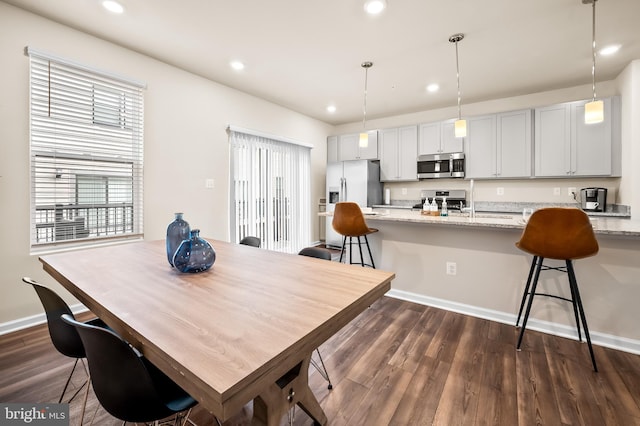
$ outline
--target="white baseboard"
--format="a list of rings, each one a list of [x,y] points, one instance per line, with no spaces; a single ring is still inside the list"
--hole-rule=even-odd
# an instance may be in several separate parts
[[[0,324],[0,336],[6,334],[34,326],[42,324],[46,322],[46,314],[44,313],[39,314],[23,318],[6,322]],[[74,315],[88,310],[84,305],[80,304],[75,304],[69,307]]]
[[[510,325],[514,325],[517,317],[515,314],[507,313],[431,297],[395,289],[392,289],[385,294],[390,297],[459,313],[476,317]],[[640,354],[640,341],[602,333],[590,331],[591,340],[593,344],[635,354]],[[577,340],[577,330],[573,327],[561,324],[530,318],[526,328],[550,334]]]

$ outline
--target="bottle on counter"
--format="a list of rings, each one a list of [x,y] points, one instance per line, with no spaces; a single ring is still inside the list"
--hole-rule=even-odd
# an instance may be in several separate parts
[[[443,197],[440,216],[448,216],[448,210],[447,206],[446,197]]]
[[[430,204],[428,198],[425,198],[425,202],[424,200],[422,211],[423,209],[424,214],[430,213]]]
[[[438,205],[436,201],[436,198],[434,197],[430,206],[430,214],[433,216],[439,216]]]

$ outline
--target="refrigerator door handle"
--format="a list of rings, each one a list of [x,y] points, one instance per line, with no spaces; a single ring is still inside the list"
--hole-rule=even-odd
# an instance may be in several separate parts
[[[348,199],[347,196],[347,179],[343,177],[342,180],[342,186],[341,197],[342,195],[341,201],[345,201]]]

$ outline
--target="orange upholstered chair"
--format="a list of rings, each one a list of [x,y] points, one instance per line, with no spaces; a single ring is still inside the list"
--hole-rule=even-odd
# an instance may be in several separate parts
[[[358,245],[360,256],[360,262],[363,267],[366,265],[362,254],[361,237],[364,237],[371,263],[369,266],[375,268],[374,261],[371,252],[367,236],[372,233],[378,232],[378,229],[368,227],[366,223],[362,212],[358,204],[353,202],[338,202],[335,207],[332,224],[335,231],[343,236],[343,242],[339,261],[342,262],[346,244],[347,236],[349,239],[349,263],[353,264],[352,259],[352,238],[357,236]]]
[[[522,298],[516,323],[518,327],[523,309],[528,297],[528,301],[517,345],[519,351],[534,297],[538,295],[551,297],[572,302],[579,340],[582,342],[580,321],[583,327],[594,369],[597,373],[597,368],[583,307],[573,266],[573,261],[595,255],[599,249],[589,218],[583,211],[576,208],[545,208],[536,211],[532,214],[527,223],[520,239],[515,245],[520,249],[534,256]],[[571,298],[536,292],[540,270],[555,270],[566,272],[568,276]],[[565,266],[550,266],[542,264],[545,258],[565,261]]]

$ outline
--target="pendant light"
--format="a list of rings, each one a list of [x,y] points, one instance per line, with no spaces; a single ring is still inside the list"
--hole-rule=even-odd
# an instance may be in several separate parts
[[[363,132],[359,136],[359,147],[364,148],[368,147],[368,134],[366,131],[366,109],[367,87],[368,73],[368,69],[372,67],[373,63],[369,61],[361,63],[361,67],[365,69],[364,91],[363,110]]]
[[[466,124],[466,120],[461,119],[461,103],[460,80],[459,64],[458,53],[458,42],[464,39],[464,34],[460,33],[452,35],[449,39],[449,42],[455,43],[456,53],[456,66],[457,88],[457,95],[458,117],[454,124],[455,137],[459,138],[466,137],[467,131]]]
[[[596,40],[595,36],[596,26],[596,0],[582,0],[582,4],[592,4],[592,101],[586,104],[585,105],[585,124],[601,123],[604,119],[604,108],[602,100],[596,100],[595,76],[596,70]]]

